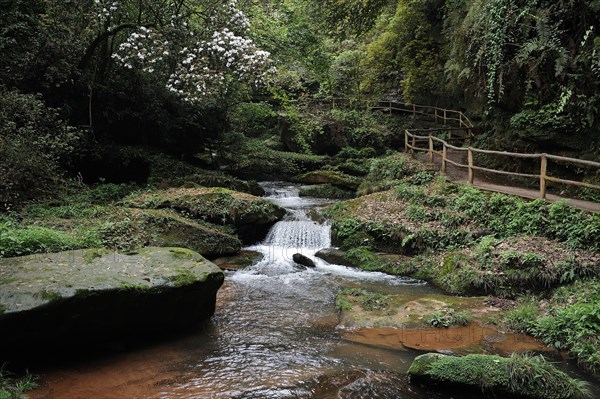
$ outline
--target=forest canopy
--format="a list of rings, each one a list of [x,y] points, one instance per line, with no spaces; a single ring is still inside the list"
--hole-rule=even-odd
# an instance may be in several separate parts
[[[600,97],[600,0],[327,0],[314,3],[306,0],[168,0],[83,0],[0,0],[0,113],[2,176],[3,203],[17,187],[42,189],[65,173],[78,174],[82,161],[105,143],[158,148],[184,157],[236,143],[244,134],[233,126],[241,104],[263,104],[243,108],[261,113],[282,110],[298,122],[297,105],[311,100],[343,97],[355,100],[392,98],[400,101],[445,106],[466,111],[495,142],[531,148],[562,150],[597,159]],[[310,128],[308,121],[298,129]]]

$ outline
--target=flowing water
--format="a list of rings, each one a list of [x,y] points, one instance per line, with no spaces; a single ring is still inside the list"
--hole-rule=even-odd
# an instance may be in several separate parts
[[[300,198],[295,187],[281,183],[270,183],[265,185],[269,198],[288,210],[288,216],[274,226],[262,244],[249,248],[264,253],[263,260],[248,268],[227,274],[225,283],[218,295],[217,310],[214,317],[193,331],[159,344],[149,344],[138,349],[85,361],[69,362],[41,371],[43,386],[30,396],[35,399],[201,398],[426,398],[450,399],[451,395],[408,384],[405,373],[418,352],[378,348],[344,340],[337,328],[335,296],[343,287],[355,287],[391,293],[413,293],[417,295],[438,292],[430,286],[419,281],[377,273],[370,273],[326,263],[313,256],[318,249],[330,246],[330,226],[312,220],[313,210],[327,202],[320,200]],[[301,253],[317,262],[317,268],[300,269],[291,259],[294,253]]]

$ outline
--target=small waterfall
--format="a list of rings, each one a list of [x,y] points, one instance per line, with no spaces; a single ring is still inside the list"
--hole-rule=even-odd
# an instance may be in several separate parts
[[[290,218],[279,222],[275,224],[267,236],[263,245],[270,246],[293,249],[316,250],[328,247],[332,244],[330,237],[331,229],[329,225],[322,225],[310,220],[304,211],[299,210],[295,210]]]

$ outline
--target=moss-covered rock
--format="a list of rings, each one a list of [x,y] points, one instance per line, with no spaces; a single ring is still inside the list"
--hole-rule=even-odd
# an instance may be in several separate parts
[[[265,196],[265,191],[256,181],[252,180],[245,181],[225,174],[221,172],[211,171],[204,171],[201,173],[197,173],[183,177],[177,178],[173,180],[173,185],[183,187],[193,188],[198,186],[207,187],[219,187],[246,193],[257,196]]]
[[[142,224],[142,229],[148,236],[148,244],[153,246],[170,247],[180,247],[190,249],[204,256],[213,257],[217,256],[236,255],[241,249],[241,242],[237,237],[219,230],[215,227],[211,227],[180,216],[173,212],[166,210],[150,210],[134,210],[135,219]]]
[[[326,170],[315,171],[306,173],[295,177],[294,180],[304,184],[328,184],[345,189],[354,191],[360,186],[360,179],[353,176],[347,175],[341,172]]]
[[[85,250],[0,259],[0,305],[4,310],[0,317],[0,353],[5,361],[16,355],[21,359],[30,353],[49,350],[64,351],[112,340],[123,340],[178,329],[210,317],[215,311],[216,292],[223,282],[224,275],[220,269],[197,253],[188,249],[146,247],[134,253],[121,253],[99,249]]]
[[[351,267],[359,267],[346,253],[346,252],[336,248],[325,248],[316,252],[315,256],[326,261],[331,264],[335,264],[340,265]]]
[[[221,188],[172,188],[172,189],[141,193],[128,198],[126,204],[134,207],[148,209],[158,209],[171,208],[202,220],[217,224],[232,224],[238,226],[251,224],[266,225],[272,225],[283,217],[287,211],[267,200],[247,194]]]
[[[239,270],[252,265],[258,262],[264,258],[264,254],[260,252],[255,251],[243,250],[239,254],[232,256],[225,256],[214,259],[211,261],[224,270],[230,270],[232,271]]]
[[[443,386],[465,387],[475,390],[490,391],[495,394],[504,397],[519,397],[541,399],[565,399],[587,397],[592,397],[585,383],[572,378],[549,363],[541,356],[534,357],[522,355],[514,355],[510,358],[505,358],[493,355],[470,355],[462,357],[449,356],[440,354],[429,353],[416,357],[408,372],[412,380],[420,381],[433,382]]]
[[[347,199],[355,197],[354,192],[349,190],[340,188],[330,184],[324,184],[320,185],[305,186],[300,189],[299,194],[300,197],[312,197],[316,198],[339,199]]]

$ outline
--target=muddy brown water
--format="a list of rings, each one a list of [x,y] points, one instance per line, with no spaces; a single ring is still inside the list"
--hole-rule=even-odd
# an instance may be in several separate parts
[[[170,338],[164,342],[144,345],[137,349],[83,360],[65,361],[35,371],[41,375],[41,387],[29,395],[33,399],[170,399],[224,398],[383,398],[440,399],[482,397],[477,392],[472,397],[408,383],[406,373],[414,357],[424,353],[410,348],[436,349],[432,343],[434,331],[424,333],[421,341],[413,334],[408,342],[395,331],[380,329],[350,332],[339,330],[334,298],[342,287],[356,287],[389,293],[412,293],[416,296],[440,292],[428,284],[410,279],[360,271],[326,263],[314,257],[314,251],[330,245],[329,227],[310,220],[309,211],[323,205],[323,201],[299,198],[296,187],[280,183],[270,183],[264,185],[271,199],[289,210],[288,218],[274,226],[264,243],[250,248],[264,253],[264,259],[251,267],[233,272],[227,272],[226,282],[218,294],[217,310],[213,318],[183,335]],[[298,269],[291,260],[293,253],[301,253],[317,261],[316,269]],[[452,330],[445,335],[448,350],[453,349],[451,343],[459,337],[469,340],[473,333],[467,330]],[[507,353],[529,339],[511,336],[496,352]],[[478,334],[494,336],[491,331],[481,330]]]

